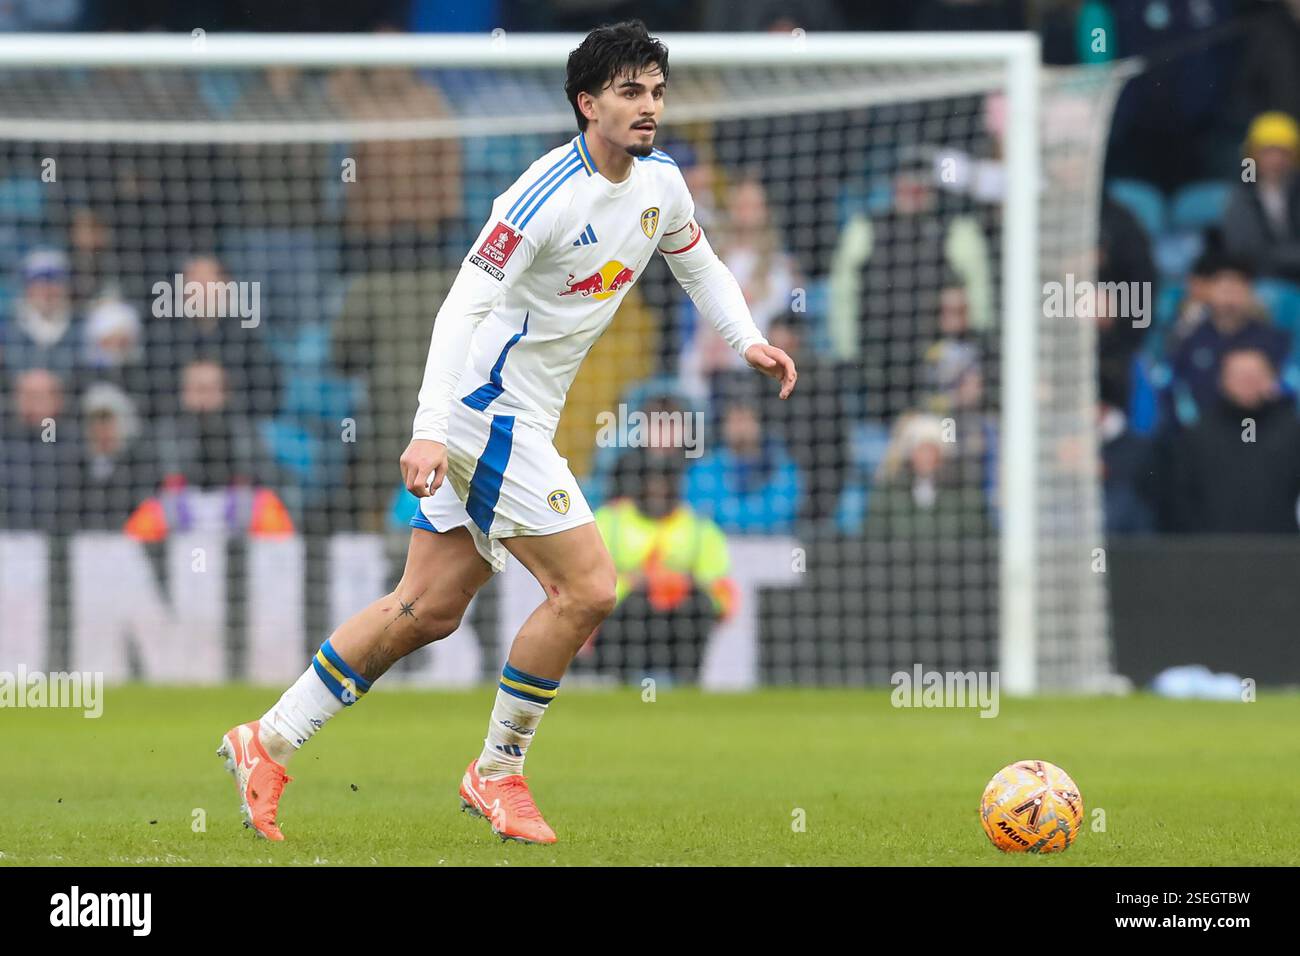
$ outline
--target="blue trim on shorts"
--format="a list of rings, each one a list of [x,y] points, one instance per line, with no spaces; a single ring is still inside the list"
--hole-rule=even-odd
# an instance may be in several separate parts
[[[470,517],[485,535],[489,534],[495,515],[495,508],[498,502],[505,470],[512,450],[515,416],[494,415],[488,440],[483,452],[479,458],[470,484],[466,504],[466,510]]]
[[[436,533],[441,533],[432,524],[422,511],[417,510],[410,520],[409,525],[413,527],[430,531]]]

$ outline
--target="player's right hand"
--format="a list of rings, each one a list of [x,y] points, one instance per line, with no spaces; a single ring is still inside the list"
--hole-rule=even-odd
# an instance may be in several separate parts
[[[441,486],[446,472],[446,447],[443,443],[421,439],[413,439],[401,456],[399,462],[405,487],[417,497],[429,496]]]

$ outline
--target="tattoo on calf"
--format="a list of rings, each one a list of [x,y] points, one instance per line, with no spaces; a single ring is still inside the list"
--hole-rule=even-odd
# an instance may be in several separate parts
[[[396,661],[400,655],[395,652],[391,646],[386,643],[381,642],[367,651],[362,663],[361,672],[367,681],[373,682],[383,675]]]
[[[366,652],[360,669],[362,674],[367,680],[372,681],[383,675],[389,668],[409,650],[401,648],[402,638],[391,639],[379,638]],[[428,588],[408,601],[398,597],[399,609],[385,625],[383,631],[387,633],[395,622],[404,619],[418,622],[419,618],[414,609],[416,604]],[[391,609],[386,607],[385,612]]]
[[[384,629],[387,630],[396,621],[403,618],[409,618],[412,620],[418,620],[418,616],[414,613],[414,605],[425,592],[423,591],[418,595],[409,601],[402,600],[399,596],[399,609],[396,615],[386,624]]]

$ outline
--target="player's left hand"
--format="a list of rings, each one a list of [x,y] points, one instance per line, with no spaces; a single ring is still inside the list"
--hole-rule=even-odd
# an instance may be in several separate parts
[[[779,380],[781,384],[779,397],[786,400],[794,388],[797,378],[797,374],[793,360],[782,349],[766,344],[756,344],[749,346],[744,355],[746,362],[753,368],[765,375]]]

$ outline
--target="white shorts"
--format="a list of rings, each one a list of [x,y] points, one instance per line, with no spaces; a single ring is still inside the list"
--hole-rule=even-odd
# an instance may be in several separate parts
[[[467,525],[478,550],[495,571],[503,570],[508,552],[498,539],[517,536],[551,534],[594,521],[593,514],[565,459],[558,453],[545,430],[512,416],[479,411],[456,400],[449,416],[447,450],[448,465],[445,480],[432,496],[419,498],[420,510],[411,518],[410,526],[438,533]]]

